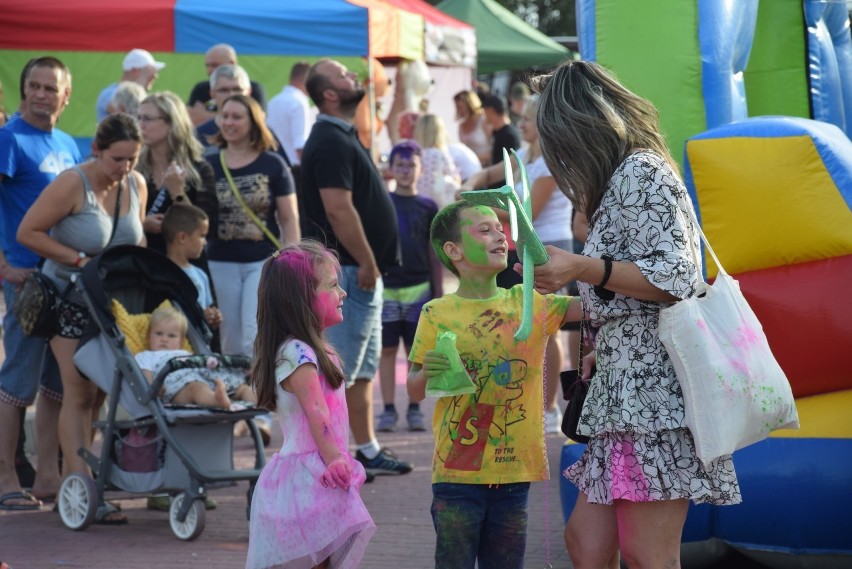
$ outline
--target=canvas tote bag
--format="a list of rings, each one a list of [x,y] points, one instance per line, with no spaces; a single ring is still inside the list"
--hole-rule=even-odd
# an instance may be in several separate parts
[[[720,270],[712,286],[702,282],[693,296],[662,310],[660,314],[660,338],[670,357],[682,389],[685,407],[685,421],[693,436],[698,457],[705,465],[716,458],[767,438],[770,432],[779,429],[799,429],[798,416],[790,384],[771,351],[761,325],[742,294],[736,280],[726,273],[694,217],[702,242]]]

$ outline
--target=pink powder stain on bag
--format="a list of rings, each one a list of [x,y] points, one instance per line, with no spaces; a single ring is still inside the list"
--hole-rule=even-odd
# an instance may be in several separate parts
[[[737,330],[733,340],[733,345],[743,350],[747,350],[753,346],[760,344],[760,338],[758,332],[754,328],[743,322]]]

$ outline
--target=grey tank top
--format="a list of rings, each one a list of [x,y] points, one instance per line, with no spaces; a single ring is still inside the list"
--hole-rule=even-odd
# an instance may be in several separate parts
[[[127,176],[128,183],[123,192],[130,192],[130,206],[127,214],[119,217],[114,237],[110,243],[114,214],[114,210],[107,214],[97,202],[90,181],[78,165],[71,168],[80,175],[84,188],[84,204],[80,211],[65,217],[54,226],[50,233],[52,238],[69,247],[85,253],[90,257],[98,254],[104,250],[109,242],[110,247],[125,244],[137,244],[142,240],[143,230],[140,215],[140,201],[135,179],[131,174]],[[45,275],[59,282],[65,280],[56,274],[59,267],[70,268],[47,258],[42,269]]]

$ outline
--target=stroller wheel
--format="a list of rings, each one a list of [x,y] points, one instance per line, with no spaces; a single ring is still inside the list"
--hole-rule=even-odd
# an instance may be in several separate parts
[[[198,537],[204,530],[206,513],[205,504],[203,499],[195,499],[183,521],[178,521],[178,513],[186,498],[186,493],[181,493],[175,497],[172,501],[169,512],[169,519],[172,531],[180,539],[186,541],[191,541]]]
[[[96,516],[98,504],[98,492],[96,483],[91,477],[81,474],[75,473],[70,475],[63,481],[56,499],[61,520],[67,528],[77,531],[85,529],[94,522]]]

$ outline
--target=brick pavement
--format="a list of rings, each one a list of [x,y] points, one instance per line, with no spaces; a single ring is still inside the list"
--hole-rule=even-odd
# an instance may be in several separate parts
[[[80,533],[66,529],[56,513],[48,510],[39,512],[0,512],[0,558],[14,569],[87,568],[92,569],[138,569],[154,567],[232,569],[244,566],[248,537],[245,512],[247,483],[243,482],[236,486],[212,490],[209,494],[218,501],[220,507],[207,513],[205,531],[194,542],[182,542],[172,534],[166,513],[145,510],[145,498],[116,492],[108,493],[108,499],[118,498],[130,521],[126,526],[91,526]],[[380,433],[380,441],[416,465],[414,471],[404,476],[384,476],[363,487],[362,496],[378,527],[377,533],[369,546],[362,567],[372,569],[427,568],[433,566],[434,536],[429,510],[431,491],[430,461],[433,441],[431,432],[409,433],[402,428],[395,433]],[[556,479],[547,484],[534,485],[530,498],[530,518],[527,568],[544,568],[546,545],[549,536],[552,564],[557,568],[571,567],[561,539],[562,520]],[[559,463],[559,450],[564,439],[559,435],[549,435],[548,450],[554,476]],[[247,466],[251,460],[251,449],[246,439],[237,439],[235,457],[238,466]],[[405,409],[405,393],[403,388],[397,390],[398,408]],[[275,434],[268,455],[280,445],[280,433]],[[424,410],[430,417],[434,402],[426,400]],[[376,387],[375,398],[377,411],[381,398]]]

